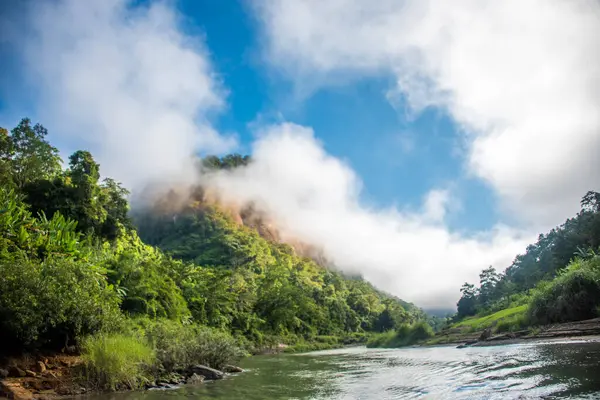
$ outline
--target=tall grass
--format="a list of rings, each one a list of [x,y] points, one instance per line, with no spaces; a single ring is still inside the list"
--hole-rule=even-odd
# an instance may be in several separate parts
[[[372,336],[367,343],[367,347],[382,347],[393,348],[407,346],[425,340],[434,336],[433,328],[424,322],[418,322],[413,324],[402,324],[394,330]]]
[[[154,352],[151,347],[136,337],[119,334],[101,335],[89,337],[83,340],[82,346],[83,372],[83,377],[88,385],[94,386],[98,389],[105,390],[132,389],[140,388],[151,375],[150,371],[156,360]]]

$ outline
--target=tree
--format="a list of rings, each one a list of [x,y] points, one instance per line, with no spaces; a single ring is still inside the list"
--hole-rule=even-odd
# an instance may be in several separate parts
[[[457,304],[457,312],[459,318],[476,314],[477,308],[477,298],[478,292],[474,285],[468,283],[464,283],[460,290],[462,294],[460,299]]]
[[[484,307],[488,305],[490,301],[494,300],[495,290],[496,286],[499,280],[499,276],[496,272],[494,268],[491,266],[481,271],[479,276],[480,280],[479,301]]]
[[[596,213],[600,212],[600,193],[593,191],[589,191],[582,197],[581,204],[582,210],[587,211],[595,212]]]
[[[38,124],[31,126],[31,121],[27,118],[23,118],[17,126],[12,130],[9,136],[4,128],[0,133],[0,161],[3,174],[10,171],[11,179],[15,186],[20,189],[30,182],[42,179],[49,179],[61,172],[61,160],[57,149],[49,144],[46,140],[47,131],[42,125]]]
[[[133,226],[128,216],[129,206],[127,200],[129,194],[128,190],[122,187],[120,183],[111,178],[105,178],[101,186],[101,192],[102,196],[101,201],[106,212],[106,218],[101,227],[99,235],[107,239],[112,240],[116,238],[119,232],[121,226],[130,230]]]

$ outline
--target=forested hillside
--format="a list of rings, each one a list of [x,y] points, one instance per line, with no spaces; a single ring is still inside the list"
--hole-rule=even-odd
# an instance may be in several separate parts
[[[218,366],[234,353],[233,348],[255,349],[277,343],[334,345],[360,339],[368,332],[380,332],[425,318],[422,310],[380,292],[362,279],[345,277],[297,254],[292,246],[262,237],[258,230],[238,221],[220,206],[187,199],[173,214],[152,206],[135,211],[135,225],[129,216],[128,191],[113,179],[101,177],[100,167],[88,151],[77,151],[69,159],[68,167],[63,170],[57,149],[47,142],[46,129],[25,119],[12,131],[0,130],[0,351],[33,351],[41,349],[63,349],[74,345],[84,352],[91,352],[98,340],[120,340],[125,343],[132,338],[148,348],[159,370],[168,370],[181,363],[203,361]],[[203,168],[233,168],[251,161],[249,157],[232,155],[223,158],[211,157],[202,160]],[[206,343],[222,343],[223,360],[207,357]],[[99,384],[114,388],[124,383],[118,379],[108,382],[104,370]],[[151,200],[152,205],[169,203],[168,196]],[[90,368],[94,367],[94,359],[89,357]]]
[[[582,320],[600,315],[600,258],[598,252],[600,245],[600,192],[589,191],[582,198],[580,212],[546,234],[540,234],[536,243],[527,247],[526,252],[517,256],[513,262],[503,273],[499,273],[491,266],[482,270],[478,288],[473,284],[465,283],[461,289],[462,295],[457,305],[458,309],[456,320],[475,315],[482,316],[495,314],[506,319],[500,324],[500,329],[517,329],[531,325]]]

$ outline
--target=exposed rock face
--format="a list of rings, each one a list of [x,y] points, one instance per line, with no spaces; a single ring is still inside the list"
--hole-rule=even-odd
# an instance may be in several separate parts
[[[196,365],[192,367],[191,366],[190,371],[195,374],[200,375],[209,380],[216,380],[221,379],[224,377],[224,373],[218,370],[202,365]]]

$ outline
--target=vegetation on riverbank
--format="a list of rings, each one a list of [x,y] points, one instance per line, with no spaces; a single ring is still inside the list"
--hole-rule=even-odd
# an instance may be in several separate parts
[[[424,322],[418,322],[413,324],[404,324],[393,330],[388,331],[384,333],[375,334],[370,337],[367,343],[367,347],[374,347],[393,348],[406,346],[418,343],[434,336],[434,332],[430,325]]]
[[[474,333],[490,328],[492,333],[517,332],[526,332],[533,334],[545,325],[592,319],[600,316],[600,256],[596,250],[600,244],[600,193],[590,191],[581,200],[581,212],[547,234],[540,235],[536,243],[529,246],[524,254],[518,255],[504,273],[498,274],[492,266],[481,271],[479,288],[466,282],[461,289],[462,296],[458,303],[458,312],[453,322],[427,343],[440,343],[444,341],[471,340]]]
[[[257,353],[285,343],[292,352],[363,342],[367,332],[382,332],[428,318],[419,308],[379,291],[359,277],[346,277],[283,243],[247,208],[237,214],[205,199],[201,187],[187,188],[188,198],[165,190],[166,195],[146,198],[147,209],[137,209],[133,220],[130,216],[127,190],[110,178],[101,179],[100,167],[88,151],[78,151],[69,157],[68,168],[62,169],[58,150],[48,143],[46,129],[25,119],[12,131],[0,130],[0,355],[39,354],[46,352],[76,351],[82,354],[81,376],[87,385],[102,389],[133,388],[198,363],[218,368],[245,353]],[[204,169],[238,168],[252,161],[247,157],[233,155],[222,158],[209,157],[201,161]]]

